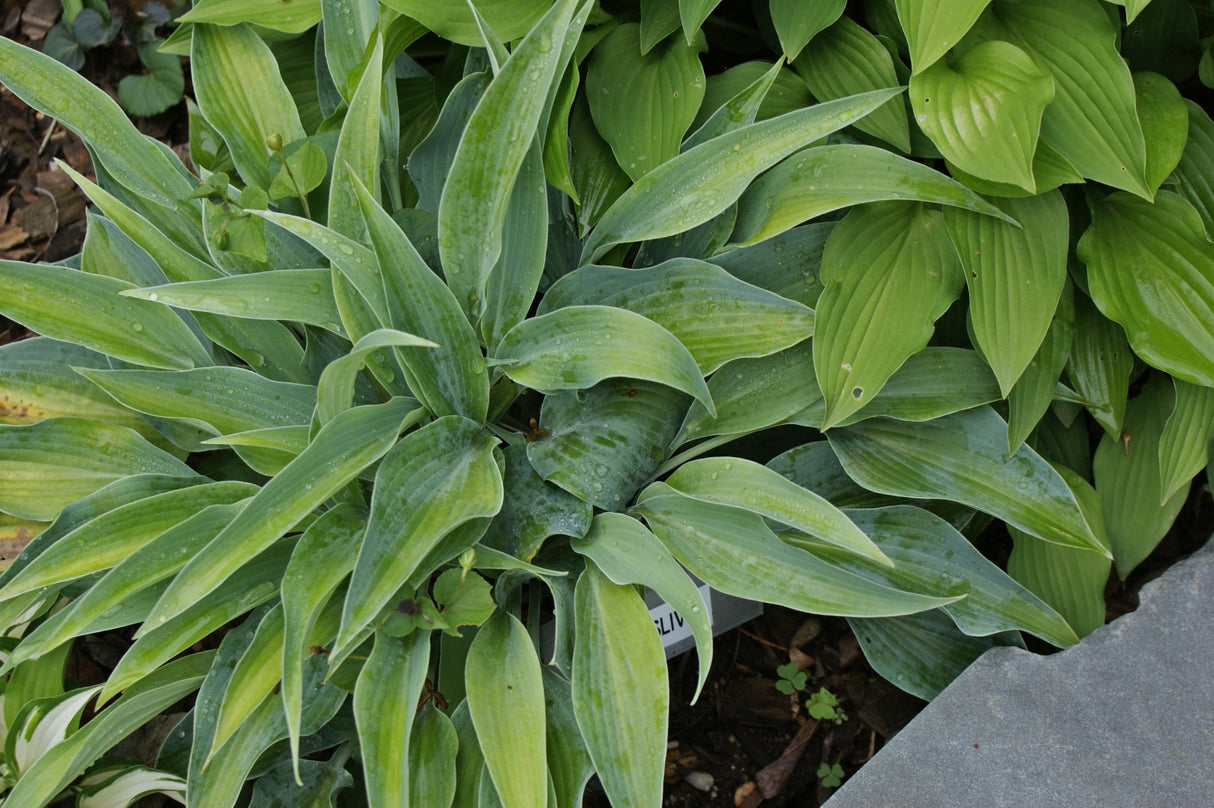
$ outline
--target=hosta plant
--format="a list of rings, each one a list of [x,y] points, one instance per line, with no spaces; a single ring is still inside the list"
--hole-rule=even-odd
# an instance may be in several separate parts
[[[107,96],[50,59],[0,39],[0,82],[84,138],[96,177],[73,176],[94,205],[82,254],[61,266],[0,262],[0,311],[44,336],[0,348],[0,525],[33,538],[0,579],[0,625],[9,626],[9,684],[87,635],[125,628],[133,639],[104,681],[69,690],[74,712],[36,761],[6,756],[10,806],[41,806],[109,771],[97,758],[184,697],[190,710],[162,747],[158,767],[183,781],[188,805],[577,806],[592,775],[615,806],[660,805],[668,700],[665,656],[639,590],[654,589],[693,627],[703,686],[712,655],[711,626],[695,579],[734,595],[850,619],[872,665],[905,689],[929,697],[985,648],[1031,635],[1063,647],[1093,628],[1110,562],[1126,575],[1162,536],[1205,458],[1211,423],[1214,250],[1207,238],[1214,124],[1170,80],[1119,55],[1120,8],[1019,0],[837,4],[506,0],[495,2],[201,0],[165,47],[191,55],[190,169],[170,149],[139,134]],[[994,518],[1016,538],[1008,576],[968,541]]]

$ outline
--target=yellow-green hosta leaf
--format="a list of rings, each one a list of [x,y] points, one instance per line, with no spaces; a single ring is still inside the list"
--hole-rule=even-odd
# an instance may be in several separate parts
[[[872,400],[906,358],[924,348],[932,335],[935,321],[959,295],[963,286],[960,264],[946,232],[942,215],[917,203],[889,202],[871,204],[854,209],[832,230],[823,254],[821,274],[825,289],[818,301],[814,352],[815,372],[826,403],[823,430],[836,425]]]
[[[415,719],[409,746],[409,766],[411,770],[409,780],[410,806],[450,806],[455,795],[456,781],[456,770],[455,765],[458,746],[458,736],[451,720],[433,701],[427,701],[420,709]]]
[[[1035,192],[1030,192],[1015,184],[990,181],[968,173],[946,160],[946,164],[950,174],[968,187],[986,196],[1009,197],[1022,197],[1046,193],[1065,184],[1083,183],[1083,178],[1076,169],[1044,141],[1039,139],[1032,163]]]
[[[378,15],[378,3],[373,0],[330,0],[321,4],[323,29],[324,60],[334,87],[343,99],[355,106],[351,97],[360,67],[378,73],[381,60],[380,56],[374,55],[367,59],[368,44],[374,39],[378,39],[375,32]],[[377,75],[371,81],[378,87],[380,79]],[[378,43],[372,50],[379,49]]]
[[[1193,385],[1174,378],[1175,405],[1166,423],[1160,439],[1159,454],[1162,500],[1169,499],[1184,486],[1207,464],[1206,448],[1214,434],[1214,388]]]
[[[1040,455],[1024,446],[1014,455],[1007,455],[1007,424],[988,406],[952,414],[929,422],[914,424],[876,418],[827,433],[831,444],[848,475],[869,490],[900,497],[949,500],[971,506],[1048,541],[1106,552],[1082,513],[1075,496],[1062,477]]]
[[[1148,363],[1190,383],[1214,387],[1214,247],[1206,237],[1201,218],[1192,204],[1170,192],[1160,191],[1154,205],[1118,192],[1093,205],[1092,223],[1079,242],[1076,253],[1087,266],[1091,295],[1103,314],[1123,327],[1134,353]]]
[[[548,786],[546,759],[546,732],[544,690],[539,657],[526,628],[513,616],[500,612],[479,628],[468,651],[465,673],[467,702],[488,773],[503,808],[530,808],[547,804]]]
[[[106,356],[73,344],[42,337],[14,341],[0,348],[0,423],[18,425],[59,417],[87,418],[143,431],[146,438],[154,434],[146,422],[75,371],[74,367],[109,367]]]
[[[306,138],[294,100],[283,83],[277,62],[267,45],[245,25],[226,27],[197,23],[193,28],[191,52],[192,77],[197,102],[204,116],[223,134],[237,169],[246,182],[268,189],[272,178],[269,172],[270,151],[266,139],[277,134],[285,144]]]
[[[918,74],[932,66],[967,33],[991,0],[896,0],[897,14],[909,45],[913,73]]]
[[[1137,110],[1144,134],[1146,146],[1146,175],[1149,188],[1156,189],[1169,177],[1177,166],[1185,149],[1189,126],[1189,116],[1184,100],[1176,86],[1165,77],[1156,73],[1141,72],[1133,74]]]
[[[484,42],[471,9],[464,3],[434,3],[429,0],[388,0],[384,5],[420,23],[443,38],[462,45],[482,47]],[[511,42],[522,37],[535,26],[551,4],[551,0],[475,0],[475,8],[497,39],[503,42]]]
[[[377,329],[358,340],[348,353],[330,362],[322,372],[317,387],[316,420],[321,424],[327,423],[339,413],[354,405],[356,382],[363,367],[378,350],[394,346],[423,347],[438,347],[435,343],[413,335],[389,329]],[[423,411],[418,413],[415,420],[421,420],[425,415]]]
[[[1054,96],[1054,79],[1040,69],[1022,49],[1003,41],[987,41],[965,52],[950,64],[942,60],[911,78],[909,97],[918,124],[950,162],[966,172],[992,182],[1011,183],[1033,193],[1036,187],[1033,165],[1044,110]]]
[[[1060,193],[1056,192],[1020,199],[996,199],[994,203],[1021,226],[1016,227],[1004,221],[953,208],[944,209],[944,219],[962,265],[970,299],[969,309],[975,343],[994,371],[1003,395],[1007,395],[1038,351],[1053,318],[1067,276],[1068,222],[1066,203]]]
[[[685,392],[699,400],[715,415],[715,410],[701,372],[692,355],[674,335],[646,317],[623,309],[607,306],[587,305],[566,307],[523,321],[505,336],[495,358],[506,374],[520,384],[545,393],[588,388],[607,378],[633,378],[657,382]]]
[[[358,188],[369,189],[373,199],[378,203],[380,186],[379,177],[382,146],[380,128],[381,113],[383,41],[377,34],[365,68],[351,98],[341,129],[333,160],[334,167],[328,202],[327,226],[338,233],[361,243],[365,232],[365,224],[360,212]],[[346,14],[356,16],[360,0],[351,0],[339,4]]]
[[[295,0],[285,3],[279,0],[201,0],[184,14],[177,18],[177,23],[209,23],[217,25],[237,25],[247,22],[252,22],[261,27],[292,34],[300,34],[315,26],[321,19],[321,0]]]
[[[1108,1],[1116,5],[1124,6],[1126,10],[1127,24],[1133,23],[1135,19],[1150,2],[1152,0],[1110,0]]]
[[[572,679],[573,709],[589,753],[608,798],[616,805],[652,806],[661,803],[669,705],[669,688],[666,661],[660,638],[653,629],[653,621],[639,593],[631,585],[615,583],[591,561],[577,582],[575,643]]]
[[[784,232],[799,224],[831,211],[870,202],[897,200],[929,202],[1004,219],[1008,218],[1003,212],[952,178],[881,148],[861,145],[825,145],[807,149],[785,160],[754,182],[740,198],[737,219],[731,241],[743,245],[753,244]]]
[[[0,261],[0,312],[42,335],[81,345],[119,359],[143,366],[180,369],[213,364],[206,347],[174,312],[151,302],[126,298],[119,294],[134,285],[117,279],[60,266],[27,264],[13,261]]]
[[[666,481],[667,485],[689,498],[745,510],[815,537],[851,553],[884,565],[891,565],[890,561],[863,531],[834,506],[815,493],[801,487],[777,473],[752,461],[727,457],[715,457],[694,460],[679,467]]]
[[[803,52],[793,66],[817,99],[827,101],[886,87],[899,86],[892,55],[878,39],[847,16],[843,16],[815,38],[814,47]],[[890,99],[863,119],[853,122],[856,128],[888,143],[906,154],[911,150],[909,127],[903,98]]]
[[[1045,541],[1015,528],[1008,528],[1013,540],[1013,548],[1007,562],[1008,574],[1061,614],[1079,637],[1084,637],[1105,623],[1105,590],[1113,562],[1098,552],[1080,548],[1068,547]]]
[[[468,521],[497,514],[503,499],[501,473],[493,457],[496,441],[476,423],[458,416],[445,416],[403,437],[379,464],[368,524],[346,597],[342,625],[336,644],[340,650],[354,640],[414,573],[443,538]]]
[[[1197,209],[1208,233],[1214,230],[1214,123],[1203,109],[1192,101],[1184,100],[1188,121],[1188,136],[1179,162],[1174,173],[1179,193]]]
[[[818,139],[859,120],[901,92],[897,89],[884,89],[822,103],[730,131],[683,152],[649,172],[624,193],[605,212],[583,247],[581,264],[593,262],[615,244],[677,235],[712,219],[734,203],[754,178],[786,157]]]
[[[1068,281],[1064,286],[1059,303],[1037,353],[1030,361],[1007,396],[1008,404],[1008,450],[1014,453],[1033,431],[1048,409],[1056,393],[1061,375],[1069,359],[1073,337],[1074,306],[1073,301],[1073,286]]]
[[[262,614],[252,638],[235,664],[220,701],[214,732],[207,756],[208,760],[228,741],[239,727],[280,682],[282,674],[281,663],[283,644],[283,609],[280,602]],[[256,619],[256,613],[249,620]]]
[[[195,476],[195,472],[179,460],[149,443],[133,431],[124,427],[71,418],[54,418],[23,426],[0,425],[0,510],[11,515],[41,521],[52,520],[67,505],[93,493],[110,483],[132,475],[161,474],[187,478]]]
[[[546,705],[548,768],[555,794],[550,796],[549,803],[550,808],[580,808],[583,802],[584,788],[595,770],[574,714],[571,683],[549,667],[544,667],[543,672]]]
[[[687,43],[692,43],[701,26],[721,0],[679,0],[679,10],[682,29]]]
[[[842,14],[846,5],[846,0],[770,0],[769,8],[773,24],[785,58],[789,62],[795,60],[807,44],[816,35],[834,23]]]

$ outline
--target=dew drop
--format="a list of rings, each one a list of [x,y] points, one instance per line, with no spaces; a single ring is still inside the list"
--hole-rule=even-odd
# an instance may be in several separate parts
[[[132,325],[133,330],[137,332],[141,332],[144,330],[144,326],[140,323],[137,322]]]
[[[311,294],[318,294],[320,291],[320,285],[314,283],[309,285],[308,290]]]
[[[148,295],[148,299],[152,301],[154,301],[158,300],[158,294],[154,292]]]

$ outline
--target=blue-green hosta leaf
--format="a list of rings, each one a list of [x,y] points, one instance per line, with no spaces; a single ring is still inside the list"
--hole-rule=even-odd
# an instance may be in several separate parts
[[[360,67],[378,72],[381,57],[373,55],[369,63],[366,58],[369,43],[374,39],[377,20],[378,3],[373,0],[334,0],[320,4],[322,9],[324,60],[333,84],[343,99],[351,103],[351,111],[355,105],[351,96],[355,91],[355,78]],[[380,78],[371,79],[377,90]]]
[[[934,64],[952,47],[960,41],[991,0],[904,0],[896,0],[897,14],[909,45],[912,69],[915,74],[920,74]]]
[[[455,764],[458,747],[458,736],[451,720],[433,701],[428,701],[421,707],[415,720],[408,751],[410,772],[409,783],[410,805],[447,807],[451,805],[455,794],[456,782]]]
[[[1100,4],[1094,0],[1077,0],[1063,4],[1045,0],[999,0],[996,14],[986,15],[977,29],[984,38],[1006,39],[1026,51],[1040,67],[1055,78],[1055,98],[1046,110],[1042,122],[1041,139],[1051,145],[1084,176],[1150,199],[1155,189],[1147,184],[1145,139],[1136,113],[1134,88],[1129,69],[1115,48],[1117,32]]]
[[[1190,383],[1214,387],[1214,246],[1207,240],[1200,217],[1192,205],[1173,193],[1160,191],[1154,205],[1123,194],[1113,194],[1093,206],[1092,223],[1079,242],[1077,253],[1087,267],[1090,292],[1102,313],[1122,326],[1134,352],[1148,363]]]
[[[917,425],[878,418],[828,433],[831,445],[849,475],[869,490],[901,497],[946,499],[969,505],[1050,542],[1104,551],[1101,543],[1081,513],[1077,499],[1060,475],[1035,452],[1024,446],[1013,456],[1007,454],[1007,426],[991,408],[981,406]]]
[[[818,100],[830,100],[900,84],[890,52],[876,37],[847,16],[843,16],[815,38],[814,47],[802,53],[793,66]],[[884,104],[862,119],[853,122],[856,128],[888,143],[905,153],[910,153],[911,145],[905,104],[902,98],[886,99]]]
[[[852,210],[831,233],[823,255],[821,275],[825,288],[818,302],[814,354],[816,376],[825,398],[824,430],[834,426],[872,400],[905,359],[927,346],[935,321],[960,294],[963,284],[961,268],[940,214],[917,203],[893,202],[872,204]]]
[[[791,62],[796,59],[806,45],[814,36],[834,23],[842,14],[846,5],[846,0],[771,0],[770,5],[771,18],[786,61]]]
[[[554,803],[550,795],[549,808],[581,808],[585,786],[594,772],[594,767],[588,752],[574,713],[571,683],[549,667],[545,667],[543,671],[547,726],[547,763],[556,799]]]
[[[613,581],[592,562],[577,582],[576,594],[576,627],[572,685],[574,713],[603,788],[614,805],[659,805],[663,789],[663,771],[669,709],[669,688],[665,655],[648,610],[636,589]]]
[[[827,238],[837,223],[832,220],[799,226],[758,244],[718,253],[708,259],[739,279],[811,307],[816,306],[823,287],[819,275],[822,254]]]
[[[42,335],[78,344],[119,359],[143,366],[180,369],[213,364],[208,350],[174,312],[153,303],[125,298],[119,293],[134,286],[127,282],[60,266],[26,264],[13,261],[0,261],[0,312]]]
[[[225,744],[240,726],[281,680],[281,660],[283,640],[283,611],[280,602],[265,611],[254,612],[247,620],[256,624],[256,629],[233,667],[220,701],[215,728],[206,757],[209,762],[217,750]]]
[[[184,14],[177,18],[178,23],[209,23],[217,25],[237,25],[248,22],[255,22],[258,26],[290,34],[300,34],[315,26],[321,19],[321,0],[293,0],[289,4],[278,0],[201,0]]]
[[[639,314],[611,306],[586,305],[565,307],[524,321],[507,334],[499,347],[495,358],[508,376],[520,384],[542,392],[586,389],[605,379],[622,377],[659,382],[692,395],[715,414],[710,395],[695,359],[676,337],[657,323]]]
[[[942,598],[898,590],[868,580],[824,562],[808,552],[783,543],[758,514],[736,508],[699,501],[683,495],[663,483],[655,483],[643,491],[635,509],[672,554],[691,573],[718,591],[820,614],[878,616],[906,614],[943,605],[961,596]]]
[[[108,276],[139,286],[148,286],[166,283],[166,276],[146,252],[142,249],[114,223],[91,211],[86,213],[87,232],[79,256],[79,268],[88,273]]]
[[[1044,110],[1054,96],[1054,82],[1050,75],[1042,71],[1024,51],[1005,41],[987,41],[961,54],[952,65],[942,60],[911,78],[909,96],[918,124],[953,165],[984,180],[1014,184],[1031,193],[1036,189],[1033,165]]]
[[[756,90],[760,90],[770,78],[768,74],[776,69],[773,84],[764,92],[753,120],[761,121],[813,105],[814,100],[802,79],[790,70],[784,69],[783,61],[779,59],[780,70],[764,61],[751,61],[745,62],[707,77],[705,95],[693,126],[693,133],[685,141],[681,149],[685,150],[703,141],[701,135],[708,135],[708,139],[736,127],[732,126],[721,127],[721,131],[712,131],[715,127],[708,125],[708,121],[715,118],[718,125],[723,123],[721,116],[732,117],[741,109],[750,108],[751,100],[742,100]]]
[[[998,379],[1001,393],[1006,396],[1041,346],[1056,310],[1067,277],[1068,221],[1065,199],[1057,191],[1021,199],[995,199],[996,206],[1020,224],[1020,228],[994,218],[952,208],[944,210],[944,219],[962,265],[970,299],[969,310],[975,342]]]
[[[530,560],[549,536],[556,535],[581,536],[590,528],[592,513],[590,503],[547,481],[537,472],[528,458],[529,448],[533,442],[510,445],[504,448],[505,470],[503,477],[503,504],[481,541],[478,553],[485,548],[494,548],[519,559]],[[485,568],[484,559],[478,557],[478,568]],[[548,396],[545,405],[554,398]],[[555,466],[564,469],[563,463]]]
[[[1166,420],[1174,405],[1174,391],[1165,378],[1157,376],[1127,405],[1122,434],[1130,436],[1125,440],[1104,433],[1093,460],[1093,474],[1096,489],[1103,504],[1104,517],[1117,573],[1123,580],[1149,554],[1168,531],[1184,503],[1188,491],[1182,487],[1166,499],[1161,493],[1160,444]]]
[[[699,677],[693,701],[697,700],[711,668],[712,654],[712,625],[702,597],[695,584],[667,551],[658,539],[639,522],[631,517],[617,513],[601,513],[596,516],[589,532],[584,537],[575,539],[572,544],[574,550],[590,559],[601,573],[618,585],[641,584],[656,592],[686,620],[694,636],[699,666]],[[577,654],[575,645],[575,677]]]
[[[430,654],[429,632],[415,632],[410,636],[399,638],[377,632],[371,655],[359,674],[354,693],[354,710],[367,778],[367,800],[370,808],[390,808],[409,804],[410,767],[406,765],[418,699],[424,685]]]
[[[306,138],[294,100],[282,80],[278,64],[268,46],[246,26],[223,27],[206,24],[193,25],[191,52],[192,78],[197,102],[203,114],[223,135],[238,170],[246,182],[268,189],[272,178],[269,172],[270,150],[266,143],[267,138],[277,134],[285,144]]]
[[[924,700],[932,700],[986,650],[1004,644],[992,637],[970,637],[961,633],[950,619],[939,610],[887,618],[864,619],[849,618],[849,624],[856,636],[867,660],[874,670],[901,689]]]
[[[1185,102],[1176,86],[1164,76],[1154,73],[1140,72],[1133,75],[1138,116],[1144,133],[1146,148],[1146,177],[1149,188],[1156,189],[1169,177],[1177,166],[1185,148],[1189,126],[1189,117]]]
[[[150,628],[178,613],[213,589],[273,543],[387,452],[394,444],[401,425],[409,415],[409,401],[393,400],[384,404],[363,406],[344,411],[322,427],[305,450],[264,486],[236,519],[187,565],[174,581],[145,626]]]
[[[860,119],[900,92],[889,88],[837,99],[727,132],[670,159],[641,178],[604,213],[583,248],[581,263],[591,263],[616,244],[675,235],[708,221],[732,205],[756,176],[810,143]]]
[[[680,147],[680,151],[684,151],[729,131],[752,124],[757,118],[764,102],[779,76],[788,76],[783,70],[783,63],[778,61],[757,78],[719,106],[684,140]],[[706,93],[704,103],[710,103]]]
[[[1174,378],[1175,404],[1160,436],[1159,457],[1161,476],[1161,499],[1166,501],[1185,486],[1207,463],[1206,447],[1214,434],[1214,388],[1192,385]]]
[[[1008,574],[1061,614],[1079,637],[1086,636],[1105,623],[1105,591],[1112,565],[1111,560],[1097,552],[1046,542],[1014,528],[1009,528],[1014,544],[1007,562]]]
[[[813,310],[738,280],[713,264],[687,258],[670,260],[651,268],[635,270],[603,266],[587,266],[565,275],[546,292],[537,313],[544,314],[569,306],[612,306],[638,313],[669,330],[691,353],[703,374],[710,374],[726,362],[742,357],[765,356],[801,342],[813,335]]]
[[[544,431],[527,444],[527,456],[535,471],[545,480],[556,485],[585,502],[604,510],[616,510],[624,506],[664,460],[667,448],[687,407],[687,397],[673,388],[657,383],[628,378],[620,378],[602,382],[584,391],[561,391],[545,396],[537,426]]]
[[[334,168],[328,203],[327,226],[342,235],[362,243],[366,225],[360,211],[358,188],[368,189],[378,205],[380,184],[378,180],[381,158],[380,122],[383,70],[382,66],[383,50],[382,38],[377,35],[367,63],[355,90],[342,126],[333,160]],[[347,0],[332,4],[338,14],[359,18],[359,8],[365,5],[361,0]],[[344,87],[344,73],[338,84]],[[356,24],[352,19],[349,25],[353,28]]]
[[[339,793],[354,787],[354,778],[345,767],[350,755],[350,748],[342,746],[336,749],[328,760],[305,760],[300,765],[300,774],[297,779],[287,761],[279,760],[268,772],[257,777],[252,790],[251,804],[263,805],[267,808],[286,808],[291,805],[300,808],[331,808],[338,804]]]
[[[578,198],[578,234],[583,238],[609,208],[630,186],[629,178],[618,165],[610,147],[595,128],[588,102],[580,93],[575,101],[571,112],[569,130],[570,175]]]
[[[751,184],[739,201],[738,215],[732,240],[744,246],[772,237],[808,220],[835,210],[868,202],[899,200],[921,201],[959,208],[1005,220],[1006,214],[951,178],[880,148],[861,145],[826,145],[807,149],[791,157]]]
[[[786,534],[781,536],[785,541],[805,548],[836,565],[890,586],[943,597],[964,592],[965,598],[941,608],[966,635],[985,636],[1008,630],[1025,630],[1061,648],[1073,644],[1079,639],[1062,617],[979,553],[964,536],[939,516],[913,506],[900,505],[884,508],[846,511],[848,515],[894,563],[889,567],[826,547],[822,543]]]
[[[1203,109],[1192,101],[1184,100],[1188,117],[1188,137],[1184,144],[1182,155],[1174,173],[1179,193],[1197,209],[1208,233],[1214,230],[1214,123]]]
[[[572,63],[566,67],[565,72],[557,86],[554,102],[548,120],[548,128],[543,140],[542,163],[547,183],[566,194],[576,206],[580,202],[570,168],[570,141],[569,136],[570,114],[580,86],[580,72],[576,64]]]
[[[409,155],[407,168],[418,193],[417,207],[437,216],[442,192],[463,132],[490,79],[488,70],[465,76],[451,91],[444,102],[438,117],[430,131]]]
[[[515,50],[485,92],[464,129],[444,188],[438,211],[438,243],[446,280],[464,312],[475,322],[483,311],[486,279],[501,253],[503,232],[511,192],[542,118],[550,88],[563,71],[567,55],[562,45],[567,37],[577,37],[590,7],[577,8],[579,0],[558,0]]]
[[[467,700],[471,716],[490,777],[504,808],[530,808],[547,803],[546,733],[544,691],[540,662],[527,630],[517,618],[500,612],[479,628],[469,649],[465,669]]]
[[[346,598],[342,626],[336,645],[341,648],[353,640],[411,577],[445,536],[470,519],[493,516],[500,509],[503,495],[501,475],[493,456],[496,441],[476,423],[457,416],[446,416],[404,437],[383,459],[376,474],[376,493],[372,499],[370,517]]]
[[[586,80],[586,94],[597,130],[611,147],[618,163],[634,182],[654,168],[678,154],[681,141],[694,120],[704,95],[705,80],[698,47],[673,37],[644,55],[640,46],[640,25],[626,24],[617,27],[595,48],[590,58]]]
[[[348,353],[329,363],[322,372],[317,387],[317,420],[322,424],[331,420],[339,413],[353,406],[357,377],[364,365],[379,350],[395,346],[424,347],[438,347],[435,343],[413,335],[389,329],[377,329],[358,340]],[[423,412],[418,417],[425,417]]]
[[[52,519],[67,505],[93,493],[110,483],[130,475],[159,474],[185,478],[194,477],[194,471],[176,458],[150,444],[131,429],[91,421],[68,418],[54,418],[23,426],[0,425],[0,511],[24,518],[43,521]]]
[[[667,480],[667,485],[685,496],[698,500],[745,510],[813,536],[833,545],[882,565],[891,565],[890,559],[849,518],[820,496],[795,484],[776,472],[754,462],[737,458],[716,457],[694,460],[681,466]]]
[[[1067,375],[1076,390],[1085,401],[1090,402],[1087,406],[1093,417],[1112,438],[1120,438],[1130,379],[1134,368],[1134,355],[1126,341],[1125,333],[1116,323],[1104,318],[1086,298],[1079,296],[1075,302],[1075,314],[1070,354],[1067,366]]]
[[[1007,396],[1008,404],[1008,450],[1014,453],[1033,431],[1048,409],[1057,391],[1060,377],[1068,361],[1073,337],[1074,303],[1073,285],[1066,281],[1056,310],[1036,355],[1030,361]]]
[[[453,806],[477,805],[481,777],[486,776],[484,759],[470,713],[467,699],[463,699],[450,714],[459,742],[456,758],[456,793],[452,803]]]

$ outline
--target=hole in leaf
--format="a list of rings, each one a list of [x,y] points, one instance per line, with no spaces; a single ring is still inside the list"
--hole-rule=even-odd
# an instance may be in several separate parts
[[[857,386],[852,389],[851,393],[853,397],[857,400],[861,400],[864,394],[864,390],[860,387]]]

